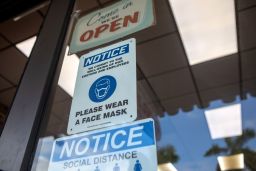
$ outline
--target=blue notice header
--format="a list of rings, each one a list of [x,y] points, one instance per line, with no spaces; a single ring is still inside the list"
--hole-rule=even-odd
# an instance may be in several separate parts
[[[154,124],[152,119],[136,124],[121,127],[110,130],[104,131],[95,132],[90,134],[85,134],[75,135],[70,137],[62,138],[54,143],[54,147],[52,159],[52,162],[57,162],[61,161],[74,159],[96,155],[132,149],[155,145]]]
[[[84,67],[91,66],[89,65],[95,64],[108,59],[115,57],[117,57],[124,54],[129,53],[129,44],[128,44],[112,49],[109,50],[96,55],[90,57],[85,59],[84,63]]]

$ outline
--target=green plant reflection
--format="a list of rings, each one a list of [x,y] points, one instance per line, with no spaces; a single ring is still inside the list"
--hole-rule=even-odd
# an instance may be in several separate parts
[[[223,154],[228,155],[232,155],[242,153],[244,154],[244,158],[245,166],[251,171],[256,171],[256,152],[246,147],[246,144],[247,142],[255,137],[255,133],[254,130],[250,129],[244,129],[242,135],[238,137],[228,138],[224,138],[226,147],[220,147],[219,145],[215,144],[208,150],[205,152],[204,156],[206,157],[210,156]],[[220,170],[219,166],[217,166],[217,171]]]
[[[157,153],[158,159],[158,163],[161,164],[166,163],[170,163],[168,162],[174,163],[178,162],[179,158],[179,157],[176,153],[176,152],[175,148],[171,145],[168,145],[164,147],[157,151],[159,152]]]

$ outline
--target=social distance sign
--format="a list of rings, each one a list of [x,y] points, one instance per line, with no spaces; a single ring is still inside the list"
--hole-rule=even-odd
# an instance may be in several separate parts
[[[123,0],[110,6],[100,10],[91,13],[83,17],[79,18],[74,29],[71,41],[69,54],[71,54],[97,46],[111,41],[125,36],[143,29],[149,27],[155,23],[154,15],[153,4],[152,0]]]
[[[60,138],[55,140],[52,151],[48,171],[157,171],[157,163],[156,146],[154,120],[150,119],[146,119],[126,124],[120,125],[105,129],[88,132]]]

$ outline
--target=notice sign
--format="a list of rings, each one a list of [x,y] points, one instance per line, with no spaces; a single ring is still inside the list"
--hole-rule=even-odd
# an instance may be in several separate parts
[[[143,29],[149,27],[155,23],[153,8],[153,4],[152,0],[123,0],[113,5],[91,13],[83,17],[79,18],[75,26],[72,37],[70,47],[70,53],[74,53],[94,47],[125,36]]]
[[[62,138],[55,140],[53,147],[48,171],[157,171],[157,161],[155,135],[154,122],[151,118],[145,120],[139,121],[102,130],[89,132]]]
[[[136,75],[136,50],[135,48],[136,44],[135,39],[131,39],[94,51],[81,57],[77,76],[75,89],[70,114],[67,133],[69,134],[73,134],[86,131],[128,122],[134,121],[137,116]]]

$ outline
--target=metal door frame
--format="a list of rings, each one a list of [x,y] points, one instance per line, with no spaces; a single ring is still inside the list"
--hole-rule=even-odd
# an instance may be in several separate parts
[[[57,82],[61,66],[64,56],[64,52],[63,48],[75,1],[76,0],[52,0],[48,11],[36,42],[34,46],[29,60],[27,64],[13,102],[5,125],[0,140],[0,170],[7,171],[29,170],[33,156],[33,151],[36,145],[38,139],[39,131],[47,117],[46,114],[49,107],[49,100],[52,93],[57,85]]]

